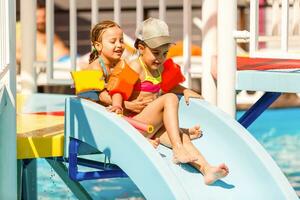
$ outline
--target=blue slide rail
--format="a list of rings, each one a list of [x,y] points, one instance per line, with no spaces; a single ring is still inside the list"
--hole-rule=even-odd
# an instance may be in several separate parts
[[[78,153],[81,142],[79,140],[72,138],[70,138],[69,149],[69,156],[68,160],[69,164],[69,169],[68,167],[69,176],[72,180],[77,181],[99,179],[127,177],[129,176],[124,172],[117,166],[112,164],[100,162],[92,161],[94,160],[81,159],[79,164],[78,161]],[[81,172],[78,171],[78,164],[88,167],[97,169],[101,169],[101,171]]]

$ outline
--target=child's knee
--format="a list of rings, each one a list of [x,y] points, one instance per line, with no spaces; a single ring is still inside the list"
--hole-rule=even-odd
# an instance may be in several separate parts
[[[178,104],[179,102],[178,97],[173,93],[168,93],[163,96],[165,96],[165,100],[167,103],[168,104]]]

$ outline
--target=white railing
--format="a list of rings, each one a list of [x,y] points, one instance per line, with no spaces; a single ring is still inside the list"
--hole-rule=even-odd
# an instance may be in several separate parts
[[[290,0],[287,2],[283,2],[283,6],[286,10],[287,3],[293,4],[292,23],[291,22],[292,28],[292,32],[291,30],[292,35],[300,34],[299,33],[300,29],[300,0]],[[278,35],[280,31],[279,32],[280,18],[280,4],[281,0],[272,0],[272,35]]]
[[[15,90],[16,63],[15,58],[15,24],[16,26],[15,17],[16,12],[15,5],[15,0],[1,0],[0,3],[0,70],[0,199],[17,199],[17,180],[16,135]]]
[[[46,33],[47,51],[47,61],[46,59],[47,65],[47,82],[51,82],[53,79],[53,49],[54,49],[53,45],[47,45],[50,44],[54,44],[54,0],[47,0],[46,3]],[[71,26],[72,22],[70,20],[70,28]]]
[[[202,21],[198,18],[194,18],[193,22],[202,32],[202,79],[201,77],[202,85],[201,83],[202,96],[209,102],[214,105],[218,104],[217,103],[217,88],[216,83],[211,73],[212,68],[215,63],[214,63],[213,59],[215,59],[217,55],[217,22],[218,4],[218,0],[203,0],[202,3]]]
[[[221,1],[218,1],[218,41],[218,45],[217,49],[218,55],[217,61],[218,65],[217,70],[217,84],[218,82],[217,91],[217,106],[225,112],[234,118],[235,116],[236,106],[235,102],[236,97],[235,86],[236,64],[236,42],[234,38],[234,32],[237,28],[237,0]]]
[[[241,39],[248,40],[250,37],[250,57],[272,58],[289,59],[299,59],[299,54],[289,52],[289,43],[288,45],[289,37],[289,0],[282,0],[281,17],[281,25],[280,48],[276,51],[270,51],[270,50],[263,52],[259,50],[258,45],[260,38],[258,27],[259,21],[259,0],[250,0],[250,32],[246,31],[237,31],[235,26],[237,22],[236,14],[237,6],[236,0],[231,0],[229,1],[219,1],[218,6],[219,10],[218,15],[218,77],[217,100],[218,107],[229,114],[233,117],[235,116],[235,85],[236,63],[236,41],[232,39]],[[296,27],[299,22],[297,18],[292,26]],[[278,12],[277,9],[272,8],[274,12]],[[296,0],[292,3],[300,3]],[[293,7],[298,9],[299,5]],[[274,2],[279,4],[279,0]]]
[[[187,0],[183,1],[183,70],[185,78],[186,76],[186,81],[185,86],[189,87],[190,89],[191,85],[191,75],[189,72],[189,71],[191,64],[191,46],[192,24],[192,1],[190,0]]]
[[[14,5],[15,1],[3,0],[0,3],[0,40],[0,91],[5,87],[10,90],[14,99],[15,95],[15,73],[16,69],[15,62],[15,21],[14,23],[15,18],[11,12],[15,11]]]
[[[24,31],[26,36],[25,35],[27,41],[22,43],[22,54],[24,58],[23,63],[21,60],[21,68],[26,68],[21,70],[22,87],[22,91],[27,90],[34,92],[36,91],[36,71],[32,66],[36,67],[41,65],[41,63],[36,62],[35,59],[31,60],[29,59],[35,57],[31,55],[36,53],[27,51],[30,50],[34,50],[36,37],[35,30],[36,32],[35,18],[34,14],[36,5],[36,0],[31,0],[29,1],[21,1],[21,23],[31,24],[29,25],[31,26],[22,28],[22,36]],[[60,79],[55,78],[55,64],[53,60],[53,50],[54,28],[54,0],[46,0],[46,23],[47,57],[46,65],[47,75],[46,84],[71,84],[70,75],[64,79],[58,78]],[[184,26],[183,28],[184,40],[184,60],[183,65],[185,74],[187,78],[186,85],[190,85],[190,74],[189,67],[191,63],[190,59],[191,55],[190,51],[191,43],[191,25],[192,21],[191,16],[191,0],[183,1],[183,22]],[[69,16],[70,20],[70,50],[71,66],[67,67],[67,71],[76,70],[77,44],[77,8],[75,0],[69,0],[69,6],[70,12]],[[136,25],[144,20],[144,0],[136,0]],[[91,25],[98,23],[98,10],[100,5],[97,0],[91,0]],[[114,0],[113,4],[114,6],[114,19],[117,23],[122,24],[121,17],[122,12],[121,10],[123,1],[119,0]],[[166,9],[167,5],[165,0],[159,0],[159,16],[162,20],[166,18]],[[22,12],[27,13],[25,17]],[[27,15],[30,10],[31,15]],[[129,37],[125,36],[125,40]],[[31,33],[31,36],[26,35]],[[132,39],[131,41],[127,43],[132,43]]]
[[[258,15],[259,5],[257,0],[251,0],[250,3],[250,57],[273,58],[299,59],[299,54],[290,52],[289,49],[289,40],[290,36],[289,32],[289,9],[290,7],[289,0],[282,0],[281,7],[281,16],[279,10],[280,0],[274,0],[272,10],[272,34],[275,35],[279,32],[277,28],[279,25],[279,21],[281,21],[280,28],[280,49],[273,51],[263,52],[258,49],[258,42],[262,40],[258,33],[258,23],[259,17]],[[298,33],[299,21],[299,0],[295,0],[291,3],[293,3],[293,16],[292,33]],[[299,40],[299,36],[295,38]],[[272,36],[271,39],[276,37]]]
[[[120,25],[121,27],[121,1],[119,0],[114,0],[114,21]]]
[[[9,61],[9,57],[8,51],[7,53],[9,43],[8,42],[8,21],[6,20],[7,16],[7,12],[5,9],[7,6],[7,2],[5,1],[1,1],[0,4],[0,11],[1,9],[0,16],[0,23],[1,27],[0,36],[0,77],[3,77],[7,70]]]
[[[47,51],[47,80],[47,84],[71,84],[71,81],[68,76],[64,79],[58,79],[54,78],[54,73],[53,50],[53,45],[47,45],[50,44],[54,44],[53,40],[54,38],[54,0],[47,0],[46,3],[46,29]],[[69,70],[76,70],[77,50],[77,8],[76,1],[72,0],[70,0],[69,3],[69,16],[70,26],[69,30],[70,46],[70,63]],[[91,17],[94,18],[96,17]]]
[[[294,4],[293,7],[293,17],[292,30],[292,34],[300,34],[300,0],[294,0],[293,3]]]
[[[161,20],[165,20],[166,18],[166,0],[159,0],[159,17]]]
[[[21,83],[22,93],[32,93],[37,91],[36,83],[36,74],[34,66],[35,58],[36,47],[35,43],[36,39],[36,0],[29,1],[20,1],[20,7],[21,29],[21,56],[22,54],[21,61]]]
[[[142,0],[136,0],[136,24],[140,24],[144,19],[143,15],[144,17],[143,7],[144,9],[144,1]]]
[[[91,10],[92,14],[91,12],[91,24],[92,22],[91,27],[92,27],[96,24],[97,24],[99,20],[98,11],[99,6],[98,1],[99,0],[92,0],[91,8],[92,6]]]

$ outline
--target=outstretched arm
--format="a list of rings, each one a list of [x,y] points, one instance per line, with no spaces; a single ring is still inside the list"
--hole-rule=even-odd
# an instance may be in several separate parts
[[[179,94],[183,94],[186,102],[188,106],[189,102],[189,98],[198,98],[203,99],[203,97],[199,94],[188,88],[183,87],[185,86],[178,85],[174,87],[171,91],[172,93]]]

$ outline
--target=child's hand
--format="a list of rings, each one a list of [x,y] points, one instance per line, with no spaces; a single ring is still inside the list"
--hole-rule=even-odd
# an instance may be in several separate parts
[[[144,99],[140,97],[132,101],[126,101],[124,102],[125,108],[133,112],[140,113],[149,103],[153,101],[153,99]]]
[[[117,114],[121,114],[122,116],[123,112],[123,108],[120,106],[118,106],[114,105],[116,106],[111,106],[107,107],[107,110],[111,112],[115,112]]]
[[[196,98],[203,99],[203,97],[199,94],[189,89],[185,89],[183,92],[186,104],[189,105],[189,99],[192,98]]]

